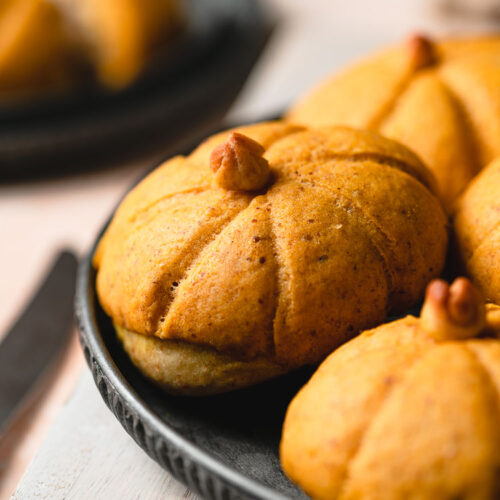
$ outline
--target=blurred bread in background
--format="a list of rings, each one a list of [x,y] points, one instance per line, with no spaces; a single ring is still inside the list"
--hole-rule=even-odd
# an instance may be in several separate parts
[[[180,24],[181,12],[177,0],[54,0],[78,34],[85,53],[94,69],[98,80],[109,87],[118,88],[129,83],[137,77],[150,55],[173,36]]]
[[[152,55],[170,40],[180,25],[181,13],[177,0],[53,0],[5,0],[0,2],[0,93],[6,95],[31,93],[48,88],[55,89],[72,85],[79,81],[95,78],[106,87],[117,89],[131,83],[140,73]]]
[[[75,73],[75,68],[71,62],[74,49],[64,26],[64,20],[55,6],[43,0],[8,0],[0,3],[0,93],[21,92],[63,85],[72,80]]]

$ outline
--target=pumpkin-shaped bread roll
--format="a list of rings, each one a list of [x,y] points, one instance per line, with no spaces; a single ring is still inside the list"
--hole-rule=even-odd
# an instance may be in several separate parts
[[[137,77],[151,55],[159,45],[166,43],[177,30],[182,15],[179,0],[52,0],[61,7],[65,14],[74,26],[84,50],[100,81],[109,87],[118,88],[127,84]]]
[[[492,500],[500,498],[500,306],[485,305],[479,292],[466,278],[459,278],[451,285],[437,279],[430,284],[420,318],[409,316],[363,333],[330,355],[289,405],[284,424],[281,445],[282,465],[287,475],[315,499],[420,500],[444,500],[461,499]]]
[[[457,246],[460,256],[460,261],[469,275],[482,289],[487,299],[500,305],[500,157],[483,170],[471,183],[466,190],[458,200],[454,217],[454,226]]]
[[[479,169],[500,155],[500,37],[491,37],[448,40],[436,42],[420,36],[414,36],[401,46],[386,50],[335,75],[301,100],[288,114],[288,119],[294,122],[311,126],[340,124],[372,129],[401,142],[417,152],[438,179],[441,198],[450,210],[452,203]]]
[[[115,324],[124,346],[137,366],[147,375],[172,392],[203,394],[225,391],[250,384],[307,364],[316,363],[362,329],[382,322],[388,311],[402,311],[420,298],[428,280],[440,274],[447,246],[446,218],[431,188],[432,176],[415,155],[402,146],[371,132],[335,127],[308,130],[281,122],[257,124],[212,136],[189,156],[170,159],[139,184],[123,201],[100,244],[94,258],[100,302]]]

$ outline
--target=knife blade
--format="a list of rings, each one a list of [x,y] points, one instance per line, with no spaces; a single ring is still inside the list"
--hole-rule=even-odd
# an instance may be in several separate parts
[[[36,382],[40,380],[64,347],[70,336],[73,319],[73,303],[77,266],[77,259],[71,251],[62,251],[56,258],[50,270],[22,313],[0,343],[0,435],[24,398]]]

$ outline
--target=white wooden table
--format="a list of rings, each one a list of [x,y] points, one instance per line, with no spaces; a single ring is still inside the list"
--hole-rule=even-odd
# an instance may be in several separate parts
[[[0,444],[0,498],[8,498],[15,489],[14,498],[68,499],[93,498],[119,499],[196,498],[191,493],[145,455],[128,436],[104,405],[86,369],[82,373],[83,361],[77,345],[73,342],[44,393],[29,405]],[[411,30],[434,34],[460,31],[462,20],[444,21],[430,1],[372,0],[266,0],[282,19],[267,49],[230,114],[231,119],[254,119],[284,108],[293,98],[333,69],[377,47],[403,39]],[[57,249],[68,245],[81,254],[88,248],[97,231],[118,199],[147,164],[143,162],[89,175],[29,184],[0,187],[0,332],[5,331]],[[37,449],[37,454],[25,472],[26,465]],[[474,31],[483,26],[479,24],[467,27]],[[25,471],[24,476],[16,488],[19,477]]]

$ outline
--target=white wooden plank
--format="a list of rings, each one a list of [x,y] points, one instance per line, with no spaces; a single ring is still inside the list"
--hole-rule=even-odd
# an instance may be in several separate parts
[[[153,500],[161,498],[195,500],[197,497],[147,456],[127,434],[103,402],[92,380],[90,372],[86,371],[72,397],[64,410],[58,417],[51,428],[41,449],[28,468],[12,498],[16,499],[79,500],[86,498],[99,499],[130,499]]]

